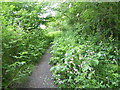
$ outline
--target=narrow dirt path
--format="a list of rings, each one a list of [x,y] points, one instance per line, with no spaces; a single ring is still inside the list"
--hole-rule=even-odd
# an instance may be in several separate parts
[[[57,88],[53,85],[53,81],[51,79],[51,74],[49,70],[50,70],[50,64],[49,66],[48,62],[51,56],[49,52],[50,51],[50,47],[45,53],[39,63],[36,67],[32,74],[28,79],[28,81],[24,86],[24,88]]]

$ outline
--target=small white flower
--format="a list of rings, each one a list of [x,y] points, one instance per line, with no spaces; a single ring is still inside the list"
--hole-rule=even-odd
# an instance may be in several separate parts
[[[72,57],[70,60],[74,60]]]
[[[88,55],[83,56],[86,57]]]
[[[73,61],[68,62],[71,63],[73,63]]]
[[[79,51],[81,50],[77,50],[77,53],[81,52]]]
[[[67,56],[67,53],[65,53],[65,56]]]
[[[60,74],[57,75],[60,76]]]
[[[79,14],[78,12],[76,16],[77,16],[78,18]]]
[[[115,61],[115,59],[112,60]]]
[[[72,68],[76,71],[79,71],[74,67]]]
[[[92,54],[95,52],[93,51],[94,52],[89,52]]]
[[[80,55],[79,59],[81,60],[82,58]]]
[[[80,67],[84,66],[82,65],[81,63]]]
[[[102,55],[105,56],[105,54]]]
[[[65,61],[65,65],[66,64],[69,62]]]
[[[72,57],[75,57],[75,55],[72,55]]]

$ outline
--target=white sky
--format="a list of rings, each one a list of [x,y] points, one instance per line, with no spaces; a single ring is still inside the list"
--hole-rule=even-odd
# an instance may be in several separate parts
[[[56,12],[52,10],[52,8],[56,8],[58,5],[58,3],[52,3],[48,6],[47,6],[44,8],[42,9],[46,10],[46,13],[45,13],[41,15],[38,16],[41,18],[45,18],[50,15],[55,16],[56,14]]]

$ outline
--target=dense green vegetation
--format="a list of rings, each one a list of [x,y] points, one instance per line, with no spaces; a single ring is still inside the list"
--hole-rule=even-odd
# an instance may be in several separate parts
[[[52,44],[53,44],[52,48],[51,53],[53,57],[51,58],[50,63],[54,66],[50,69],[53,74],[53,79],[55,80],[55,84],[56,84],[61,88],[113,88],[118,88],[119,79],[118,78],[118,59],[120,58],[119,54],[120,52],[118,47],[119,45],[120,28],[119,26],[120,22],[118,19],[118,7],[118,3],[83,3],[77,2],[79,3],[62,3],[60,7],[55,10],[59,11],[59,17],[55,23],[59,22],[59,24],[57,24],[63,32],[61,36],[55,38]]]
[[[45,2],[44,4],[40,3],[26,3],[8,2],[6,3],[2,3],[2,9],[1,11],[2,15],[0,16],[2,23],[2,64],[3,82],[2,84],[4,88],[10,87],[14,84],[20,83],[20,82],[25,80],[26,76],[30,74],[33,67],[34,63],[38,61],[43,54],[45,50],[48,46],[50,41],[46,35],[46,31],[40,28],[39,29],[39,24],[47,23],[46,21],[38,17],[39,14],[42,13],[42,9],[45,5]]]
[[[15,2],[2,2],[0,9],[1,15],[0,17],[2,28],[2,77],[3,81],[2,86],[4,88],[13,87],[20,83],[24,82],[27,76],[30,75],[34,66],[39,60],[51,42],[52,46],[51,51],[52,56],[49,62],[52,66],[50,70],[52,74],[55,84],[60,88],[118,88],[119,78],[118,70],[119,66],[118,59],[120,59],[119,53],[120,53],[119,49],[120,43],[119,38],[120,40],[120,20],[117,18],[120,13],[118,10],[119,3],[115,2],[97,3],[78,2],[60,3],[52,9],[57,12],[55,17],[49,16],[44,18],[39,16],[45,13],[47,9],[43,9],[49,5],[48,3],[24,2],[25,3]],[[46,29],[39,28],[41,24],[47,26]]]

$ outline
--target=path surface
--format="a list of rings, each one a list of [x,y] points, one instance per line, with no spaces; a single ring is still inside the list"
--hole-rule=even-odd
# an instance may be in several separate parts
[[[50,65],[49,66],[48,62],[51,56],[49,52],[50,51],[50,47],[45,53],[39,63],[36,67],[32,74],[28,79],[28,83],[27,81],[26,85],[24,85],[24,88],[57,88],[53,85],[53,81],[51,80]]]

